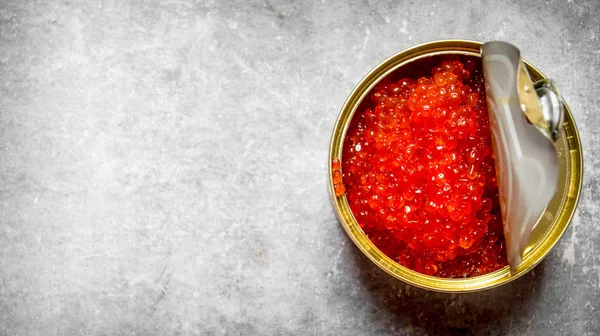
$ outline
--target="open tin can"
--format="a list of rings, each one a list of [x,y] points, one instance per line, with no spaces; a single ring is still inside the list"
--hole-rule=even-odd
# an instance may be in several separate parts
[[[331,163],[334,158],[343,159],[342,155],[345,136],[351,121],[360,104],[380,80],[400,69],[408,68],[408,65],[445,55],[462,55],[476,57],[481,57],[480,49],[483,44],[479,42],[463,40],[445,40],[431,42],[406,49],[384,61],[362,79],[347,99],[336,122],[331,140],[328,161],[329,189],[334,210],[342,226],[355,245],[375,264],[394,277],[412,285],[425,289],[442,292],[473,292],[500,286],[518,278],[532,269],[546,257],[565,231],[574,214],[579,197],[583,175],[583,155],[578,131],[568,106],[564,104],[564,121],[561,134],[555,144],[557,151],[559,170],[558,186],[552,199],[534,227],[524,252],[522,261],[519,267],[511,272],[508,266],[489,274],[467,278],[443,278],[425,275],[400,265],[382,252],[374,245],[361,228],[354,216],[347,201],[346,196],[336,197],[333,186]],[[531,64],[524,62],[532,81],[536,82],[548,78]]]

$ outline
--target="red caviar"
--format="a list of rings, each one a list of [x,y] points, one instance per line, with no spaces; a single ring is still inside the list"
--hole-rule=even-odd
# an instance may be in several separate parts
[[[343,179],[341,169],[341,163],[339,159],[335,157],[332,161],[332,178],[334,186],[334,191],[337,197],[342,196],[345,192],[345,187],[343,183]]]
[[[343,159],[343,182],[337,159],[332,163],[335,193],[339,196],[345,192],[350,206],[359,224],[374,244],[388,256],[403,265],[421,273],[443,277],[463,277],[480,275],[494,271],[507,265],[486,102],[480,61],[475,58],[449,58],[431,70],[431,76],[416,79],[404,78],[397,81],[385,80],[371,91],[368,103],[361,105],[352,121],[344,142]]]

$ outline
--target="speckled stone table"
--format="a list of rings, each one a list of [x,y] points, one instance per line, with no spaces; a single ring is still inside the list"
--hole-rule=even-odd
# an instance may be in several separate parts
[[[600,70],[600,1],[403,1],[239,2],[215,1],[1,1],[0,7],[0,335],[433,335],[437,334],[600,335],[600,156],[599,76]],[[580,128],[585,154],[585,181],[578,214],[560,243],[540,266],[523,278],[501,288],[469,295],[443,295],[411,288],[381,272],[353,246],[337,222],[329,202],[325,173],[328,142],[338,111],[352,88],[372,67],[395,52],[421,42],[452,37],[480,40],[505,39],[521,47],[525,57],[558,82]]]

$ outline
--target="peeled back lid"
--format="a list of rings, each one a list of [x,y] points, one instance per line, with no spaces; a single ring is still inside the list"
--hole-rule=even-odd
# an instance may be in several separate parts
[[[500,203],[507,249],[507,255],[511,270],[514,271],[520,264],[532,231],[557,189],[559,167],[557,153],[554,143],[558,137],[563,123],[564,113],[562,100],[550,80],[533,83],[521,58],[519,50],[510,43],[495,41],[486,43],[481,47],[481,51],[495,162],[496,166]]]

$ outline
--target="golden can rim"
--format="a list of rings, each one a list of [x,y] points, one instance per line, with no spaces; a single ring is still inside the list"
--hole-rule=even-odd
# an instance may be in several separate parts
[[[375,264],[393,277],[420,288],[441,292],[471,292],[494,288],[510,282],[529,272],[547,256],[563,234],[574,215],[580,195],[583,177],[583,155],[580,137],[572,114],[565,101],[565,120],[563,126],[562,147],[559,151],[559,163],[561,167],[559,190],[538,222],[531,237],[535,243],[526,249],[522,263],[512,274],[508,267],[480,276],[458,279],[439,278],[422,274],[407,268],[397,263],[383,253],[371,242],[355,219],[345,196],[336,197],[333,187],[331,164],[333,158],[341,158],[343,143],[350,122],[360,103],[373,87],[382,79],[397,69],[415,60],[442,54],[459,54],[480,57],[480,48],[483,42],[464,40],[441,40],[426,43],[404,50],[388,58],[368,73],[352,91],[343,106],[334,127],[329,149],[328,166],[329,190],[332,204],[337,217],[344,230],[358,248]],[[524,60],[533,82],[547,78],[543,73]],[[540,224],[545,221],[545,225]]]

